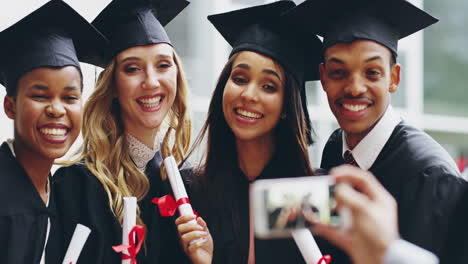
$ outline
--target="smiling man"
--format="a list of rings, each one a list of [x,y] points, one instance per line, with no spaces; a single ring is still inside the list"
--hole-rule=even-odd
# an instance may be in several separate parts
[[[340,126],[330,137],[323,152],[321,168],[328,169],[347,163],[372,172],[398,203],[398,214],[399,232],[402,238],[437,254],[441,255],[447,245],[447,230],[457,202],[463,189],[463,185],[453,160],[444,149],[429,136],[401,119],[391,106],[391,94],[397,92],[400,81],[401,66],[396,62],[398,40],[435,23],[437,19],[406,1],[333,0],[329,1],[307,1],[295,8],[290,14],[291,19],[301,25],[309,25],[314,32],[324,37],[324,61],[320,66],[321,82],[328,99],[329,105]],[[346,257],[335,251],[325,243],[319,244],[323,252],[332,253],[335,263],[349,263]],[[375,230],[375,234],[379,237],[379,230]]]

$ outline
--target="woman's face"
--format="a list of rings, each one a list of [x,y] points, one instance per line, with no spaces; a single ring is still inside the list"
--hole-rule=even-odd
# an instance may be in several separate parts
[[[285,76],[281,67],[270,58],[251,51],[244,51],[239,53],[233,63],[231,73],[225,87],[223,97],[223,112],[227,123],[233,132],[237,140],[243,141],[262,140],[273,140],[273,132],[282,115],[283,109],[284,88]]]
[[[80,131],[82,118],[81,83],[81,77],[78,69],[73,66],[68,66],[60,68],[37,68],[25,74],[18,80],[16,98],[6,96],[4,104],[5,111],[9,118],[14,119],[15,131],[15,146],[18,152],[28,152],[37,154],[46,159],[56,159],[64,156],[78,136]]]
[[[162,43],[152,45],[132,47],[118,54],[117,59],[117,67],[115,73],[115,83],[117,90],[117,95],[121,108],[121,115],[126,131],[134,135],[139,135],[138,131],[145,130],[157,130],[163,121],[175,100],[177,89],[177,77],[178,69],[175,63],[173,49],[169,44]]]

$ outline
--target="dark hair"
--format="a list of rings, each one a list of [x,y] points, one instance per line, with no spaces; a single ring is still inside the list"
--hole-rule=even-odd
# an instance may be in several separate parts
[[[231,73],[233,64],[239,53],[230,58],[221,73],[211,99],[206,120],[188,156],[202,143],[204,137],[208,132],[207,147],[202,164],[195,172],[193,188],[201,198],[199,211],[204,215],[208,216],[217,209],[224,208],[225,212],[230,213],[238,247],[244,242],[240,240],[239,235],[241,230],[239,217],[241,188],[240,188],[238,159],[234,134],[226,122],[222,108],[224,90]],[[313,171],[310,165],[307,146],[307,137],[308,133],[300,95],[300,87],[290,73],[285,72],[284,112],[287,116],[280,120],[275,129],[275,155],[282,155],[281,159],[285,161],[285,166],[290,168],[291,176],[313,175]]]
[[[7,96],[14,97],[14,98],[17,96],[18,82],[20,78],[29,72],[37,68],[35,68],[28,71],[26,72],[11,81],[6,83]],[[65,65],[67,66],[59,67],[44,67],[45,68],[59,69],[68,66],[74,66],[78,71],[80,75],[80,90],[82,93],[84,85],[83,75],[80,67],[79,67],[72,65]],[[42,67],[38,67],[38,68],[42,68]]]

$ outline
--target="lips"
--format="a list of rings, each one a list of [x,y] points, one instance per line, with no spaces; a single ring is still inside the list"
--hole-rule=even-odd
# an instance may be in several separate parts
[[[140,97],[136,99],[137,103],[139,104],[143,111],[152,112],[152,111],[156,111],[160,109],[161,103],[163,101],[164,97],[162,94],[154,94],[156,95],[144,96]]]
[[[67,126],[63,124],[55,123],[51,123],[53,124],[48,124],[38,127],[38,130],[42,138],[46,140],[48,142],[54,144],[60,144],[65,142],[71,129]]]
[[[240,108],[234,108],[233,111],[235,115],[235,119],[239,124],[244,125],[253,125],[259,122],[264,116],[263,114],[255,110],[242,107],[238,107]]]
[[[251,119],[258,119],[263,118],[264,115],[256,111],[250,110],[244,109],[246,108],[235,108],[234,110],[236,114],[244,118]]]
[[[367,98],[361,97],[363,98],[341,98],[336,101],[336,105],[338,105],[341,114],[346,117],[352,119],[358,119],[362,117],[366,114],[368,109],[374,104],[373,101]]]

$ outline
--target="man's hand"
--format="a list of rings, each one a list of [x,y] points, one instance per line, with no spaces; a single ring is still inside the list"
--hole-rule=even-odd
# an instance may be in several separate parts
[[[318,223],[314,224],[316,233],[342,249],[351,257],[354,263],[365,264],[378,264],[383,262],[384,255],[392,242],[399,238],[397,218],[397,205],[395,200],[377,180],[371,173],[349,165],[344,165],[331,170],[330,173],[335,178],[338,185],[335,191],[335,197],[338,207],[346,207],[350,209],[352,216],[352,226],[345,230],[342,230]]]

